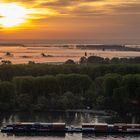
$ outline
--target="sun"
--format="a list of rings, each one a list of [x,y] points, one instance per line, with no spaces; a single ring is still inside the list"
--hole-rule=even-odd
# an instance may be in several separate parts
[[[8,3],[4,4],[0,4],[0,26],[5,27],[10,27],[19,26],[19,25],[24,23],[27,22],[27,17],[29,13],[28,9],[23,6],[16,3]]]

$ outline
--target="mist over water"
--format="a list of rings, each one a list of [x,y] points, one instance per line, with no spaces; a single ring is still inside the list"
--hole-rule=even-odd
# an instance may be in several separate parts
[[[55,44],[57,45],[39,44],[25,44],[27,45],[19,44],[12,44],[11,46],[7,44],[8,45],[1,45],[0,48],[0,59],[1,61],[6,60],[8,60],[12,62],[12,64],[19,64],[28,63],[29,61],[33,61],[36,63],[62,63],[69,59],[71,59],[75,61],[75,62],[79,62],[80,58],[85,55],[85,51],[87,55],[87,57],[92,56],[98,56],[106,58],[120,57],[124,57],[128,58],[131,57],[135,57],[140,56],[140,52],[138,51],[116,51],[108,50],[102,51],[104,50],[98,50],[90,48],[79,48],[75,46],[77,45],[61,45]],[[11,54],[7,56],[7,52]],[[46,57],[42,56],[42,52],[44,56]]]

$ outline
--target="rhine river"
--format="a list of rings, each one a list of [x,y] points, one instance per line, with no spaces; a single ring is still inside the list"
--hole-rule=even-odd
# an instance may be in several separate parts
[[[97,122],[102,123],[112,123],[121,122],[132,123],[133,119],[130,117],[115,117],[108,115],[99,113],[99,114],[90,113],[70,112],[58,112],[32,113],[27,113],[24,112],[20,113],[14,113],[0,114],[0,123],[1,127],[7,124],[17,122],[64,122],[69,126],[81,126],[82,123],[93,123]],[[56,134],[50,135],[32,135],[12,135],[0,133],[0,140],[140,140],[140,135],[101,135],[87,134],[87,135],[72,133],[74,134],[64,134],[60,135]],[[138,124],[139,122],[139,118],[136,118],[135,120]]]

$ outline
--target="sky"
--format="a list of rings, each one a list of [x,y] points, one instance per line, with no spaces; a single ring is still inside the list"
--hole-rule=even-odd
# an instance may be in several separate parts
[[[108,41],[116,42],[114,41],[123,42],[133,42],[138,43],[140,39],[140,0],[0,0],[0,39],[47,39],[54,40],[58,39],[67,40],[85,40]]]

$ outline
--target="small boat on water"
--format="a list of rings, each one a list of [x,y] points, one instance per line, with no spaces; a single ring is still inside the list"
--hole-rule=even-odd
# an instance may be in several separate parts
[[[11,124],[7,125],[1,129],[1,132],[8,133],[6,132],[12,133],[17,132],[15,133],[20,132],[65,132],[66,125],[64,124],[66,123],[14,123],[16,124]]]
[[[50,132],[54,133],[58,132],[65,133],[100,133],[111,134],[115,133],[115,134],[119,133],[136,134],[140,134],[140,124],[129,124],[121,123],[123,124],[118,123],[114,124],[100,123],[95,124],[93,123],[83,123],[81,127],[76,127],[66,126],[66,124],[64,123],[14,123],[16,124],[11,124],[7,125],[1,129],[1,132],[4,133],[52,133]]]
[[[87,132],[88,129],[90,132],[92,128],[92,132],[97,133],[104,133],[108,134],[117,133],[121,133],[136,134],[140,134],[140,124],[131,124],[119,123],[113,124],[101,123],[93,124],[86,123],[82,124],[82,130],[83,132]]]

